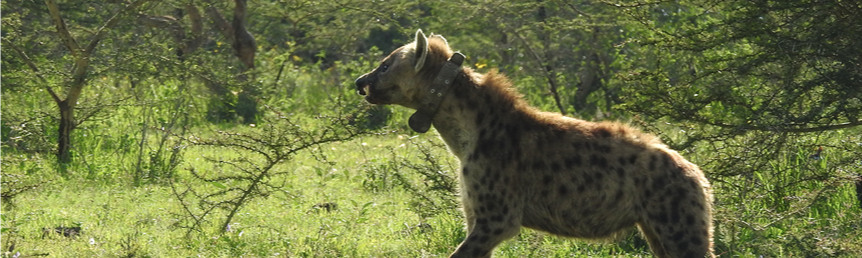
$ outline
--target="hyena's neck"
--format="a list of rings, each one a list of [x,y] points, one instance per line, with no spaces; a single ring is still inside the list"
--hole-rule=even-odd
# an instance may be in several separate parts
[[[528,108],[525,102],[509,86],[509,82],[505,77],[494,72],[482,75],[465,68],[463,73],[456,78],[433,120],[433,124],[452,152],[460,159],[464,160],[476,146],[484,127],[486,130],[485,134],[497,132],[487,132],[487,130],[497,130],[509,124],[514,124],[531,116],[527,115],[532,109]]]

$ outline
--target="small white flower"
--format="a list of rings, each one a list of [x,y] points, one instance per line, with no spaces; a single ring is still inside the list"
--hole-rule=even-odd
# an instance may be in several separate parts
[[[90,238],[89,240],[89,244],[92,245],[94,245],[96,243],[94,239],[95,238]]]

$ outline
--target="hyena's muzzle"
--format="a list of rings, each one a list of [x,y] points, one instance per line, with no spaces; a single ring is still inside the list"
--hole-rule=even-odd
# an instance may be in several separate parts
[[[356,89],[358,94],[363,96],[367,95],[366,88],[367,86],[369,89],[373,81],[376,81],[376,78],[369,78],[372,77],[377,77],[375,76],[371,76],[371,73],[368,73],[361,76],[355,80]]]
[[[355,83],[358,94],[364,96],[367,102],[373,104],[392,104],[392,96],[394,93],[394,87],[382,87],[380,79],[379,68],[371,72],[363,75],[356,79]]]

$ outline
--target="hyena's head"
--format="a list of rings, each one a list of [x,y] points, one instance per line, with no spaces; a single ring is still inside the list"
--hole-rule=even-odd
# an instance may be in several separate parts
[[[364,95],[367,102],[374,104],[395,104],[414,109],[418,109],[425,94],[429,94],[424,89],[430,86],[437,73],[453,53],[446,41],[442,36],[432,34],[428,38],[419,29],[415,37],[415,41],[397,49],[381,62],[379,66],[372,71],[359,77],[355,82],[359,94]]]

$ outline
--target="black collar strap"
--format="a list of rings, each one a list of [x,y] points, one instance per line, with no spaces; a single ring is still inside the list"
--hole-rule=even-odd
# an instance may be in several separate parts
[[[466,56],[457,51],[444,65],[432,83],[429,89],[430,92],[429,97],[425,98],[420,108],[408,119],[408,124],[415,132],[424,133],[430,129],[432,121],[442,101],[449,89],[455,78],[461,70],[461,66]]]

